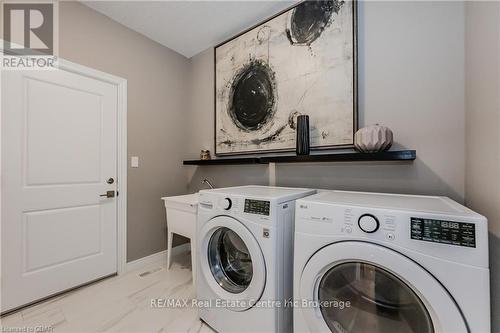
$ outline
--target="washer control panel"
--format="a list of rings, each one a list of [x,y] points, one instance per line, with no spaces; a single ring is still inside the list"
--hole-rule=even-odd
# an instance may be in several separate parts
[[[233,204],[231,199],[229,198],[224,198],[222,202],[222,208],[225,210],[230,210]]]
[[[368,214],[363,214],[358,220],[358,225],[361,230],[366,233],[372,233],[376,232],[379,228],[380,225],[378,220],[374,215]]]
[[[269,216],[270,214],[270,201],[259,200],[249,199],[245,199],[244,210],[245,214],[246,213]]]

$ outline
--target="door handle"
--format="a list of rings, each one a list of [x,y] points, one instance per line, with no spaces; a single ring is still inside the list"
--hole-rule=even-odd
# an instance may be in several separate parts
[[[104,194],[101,194],[100,197],[112,198],[115,197],[115,191],[111,190],[113,191],[108,191]]]

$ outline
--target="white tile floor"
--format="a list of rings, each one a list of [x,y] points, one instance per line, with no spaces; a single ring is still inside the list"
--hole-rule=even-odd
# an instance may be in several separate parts
[[[174,258],[171,269],[166,271],[166,262],[161,262],[89,285],[27,308],[15,313],[1,318],[0,323],[3,332],[15,332],[10,328],[51,327],[47,332],[197,332],[214,332],[199,320],[196,309],[189,307],[171,308],[151,306],[151,299],[191,299],[195,296],[191,274],[189,253],[183,253]]]

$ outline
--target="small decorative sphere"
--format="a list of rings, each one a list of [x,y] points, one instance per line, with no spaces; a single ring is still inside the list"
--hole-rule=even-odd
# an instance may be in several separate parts
[[[377,125],[368,126],[360,129],[356,132],[355,137],[355,147],[358,151],[366,153],[372,153],[385,151],[389,149],[392,145],[393,141],[393,133],[388,127]]]

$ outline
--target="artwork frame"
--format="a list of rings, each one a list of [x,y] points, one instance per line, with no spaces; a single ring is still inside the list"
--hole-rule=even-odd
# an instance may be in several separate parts
[[[294,152],[295,148],[260,149],[226,152],[221,152],[218,148],[219,143],[217,138],[218,126],[218,113],[221,111],[217,109],[217,96],[218,92],[217,81],[217,50],[221,47],[262,26],[285,14],[291,12],[299,6],[309,1],[303,0],[289,7],[237,34],[230,38],[218,44],[213,48],[214,80],[214,146],[215,156],[235,156],[279,153]],[[347,3],[351,6],[352,16],[352,33],[350,37],[352,41],[352,134],[350,137],[351,142],[344,144],[339,144],[315,146],[311,146],[311,151],[317,151],[354,148],[354,136],[358,128],[358,5],[357,0],[347,0],[342,3]]]

